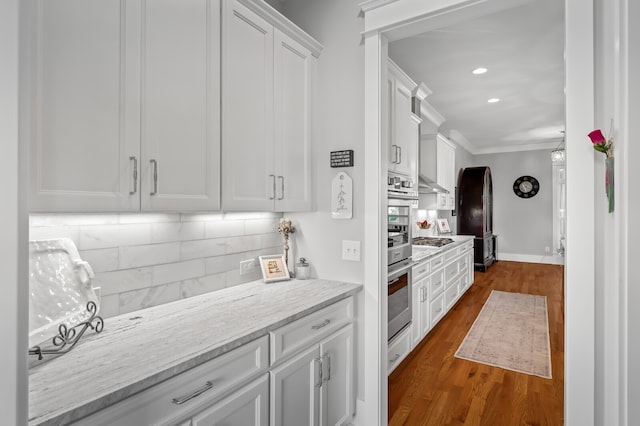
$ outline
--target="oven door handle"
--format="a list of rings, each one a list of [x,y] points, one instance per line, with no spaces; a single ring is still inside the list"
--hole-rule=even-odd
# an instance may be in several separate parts
[[[399,268],[388,272],[388,284],[390,284],[394,281],[391,281],[395,279],[411,268],[416,264],[419,262],[410,262]]]

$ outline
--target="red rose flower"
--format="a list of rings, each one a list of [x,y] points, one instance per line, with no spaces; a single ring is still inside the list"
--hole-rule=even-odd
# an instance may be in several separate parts
[[[589,137],[594,145],[598,145],[605,144],[606,140],[604,136],[601,131],[602,130],[596,129],[588,134]]]

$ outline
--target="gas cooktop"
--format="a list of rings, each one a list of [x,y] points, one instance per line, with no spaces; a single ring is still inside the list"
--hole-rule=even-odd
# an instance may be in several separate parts
[[[450,238],[438,237],[416,237],[412,239],[412,245],[422,245],[440,247],[454,242],[454,240]]]

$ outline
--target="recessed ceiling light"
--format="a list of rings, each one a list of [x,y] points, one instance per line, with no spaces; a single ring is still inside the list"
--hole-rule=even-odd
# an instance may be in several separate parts
[[[481,67],[477,68],[472,71],[473,74],[478,75],[486,73],[488,71],[487,68]]]
[[[500,101],[500,99],[498,98],[491,98],[486,101],[489,103],[496,103]]]

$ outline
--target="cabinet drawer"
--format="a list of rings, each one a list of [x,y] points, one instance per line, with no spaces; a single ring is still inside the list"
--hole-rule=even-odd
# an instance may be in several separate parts
[[[411,350],[411,338],[410,327],[407,327],[391,342],[388,348],[388,374],[390,374],[402,361],[409,353]]]
[[[414,283],[421,279],[428,274],[431,270],[431,262],[429,261],[425,261],[417,265],[412,268],[412,280]]]
[[[156,426],[174,424],[219,399],[258,376],[268,368],[268,336],[263,337],[174,377],[81,420],[74,424],[88,426],[107,425],[111,426],[152,425]]]
[[[435,273],[430,277],[429,290],[429,300],[434,300],[435,297],[443,292],[444,286],[444,273],[441,269],[440,271]]]
[[[465,242],[462,247],[461,251],[464,252],[468,251],[473,250],[474,245],[474,241],[472,240]]]
[[[458,261],[458,268],[460,273],[466,273],[468,272],[469,264],[469,257],[465,255],[459,260]]]
[[[454,304],[457,299],[459,289],[457,283],[455,284],[457,285],[453,285],[445,291],[445,306],[447,310]]]
[[[353,297],[349,297],[302,318],[271,332],[271,365],[287,357],[292,355],[297,351],[310,345],[352,321],[353,315]]]
[[[444,253],[444,259],[445,263],[447,263],[451,260],[457,257],[461,254],[462,250],[462,246],[460,246],[453,249],[449,250]]]
[[[461,276],[458,286],[459,290],[459,294],[462,295],[470,286],[471,281],[470,280],[468,274],[464,274],[466,275]]]
[[[444,307],[444,296],[445,295],[441,294],[433,300],[430,305],[431,319],[431,325],[432,327],[443,317],[445,312]]]
[[[439,255],[431,259],[430,264],[431,271],[434,271],[440,267],[442,267],[444,263],[444,259],[442,255]]]
[[[454,283],[456,278],[459,272],[459,261],[455,261],[445,267],[445,272],[444,274],[445,278],[446,288],[450,288]]]

